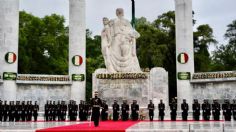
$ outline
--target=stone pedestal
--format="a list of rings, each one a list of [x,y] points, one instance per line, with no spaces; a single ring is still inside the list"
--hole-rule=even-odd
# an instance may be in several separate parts
[[[167,106],[168,102],[168,72],[167,72],[162,68],[152,68],[150,72],[146,73],[141,73],[146,75],[146,78],[140,78],[130,79],[120,76],[124,79],[104,79],[98,78],[98,75],[104,74],[108,75],[110,74],[107,74],[105,69],[97,69],[93,75],[93,92],[98,90],[99,94],[100,95],[98,96],[107,101],[107,102],[110,107],[113,103],[114,99],[118,100],[118,103],[121,104],[123,99],[127,99],[129,104],[131,104],[133,100],[137,100],[140,107],[146,108],[148,103],[149,103],[149,100],[153,100],[156,106],[159,102],[161,98],[163,101]],[[123,73],[126,74],[130,74],[128,73]]]

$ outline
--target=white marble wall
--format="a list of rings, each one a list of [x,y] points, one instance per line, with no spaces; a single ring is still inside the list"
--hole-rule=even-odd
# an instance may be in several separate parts
[[[193,41],[193,32],[192,13],[192,0],[175,0],[175,12],[176,32],[176,61],[179,54],[184,52],[184,53],[188,54],[189,59],[187,63],[186,64],[182,64],[177,61],[176,63],[177,73],[180,72],[190,72],[192,75],[194,72],[194,60]],[[179,104],[183,99],[192,100],[192,89],[189,80],[178,80],[178,77],[177,80],[177,96]]]
[[[147,74],[149,78],[145,79],[98,79],[96,78],[96,74],[101,73],[106,73],[104,69],[97,69],[93,75],[93,92],[98,91],[101,98],[106,100],[109,106],[112,104],[114,99],[118,100],[119,104],[120,102],[121,104],[123,99],[127,99],[129,104],[131,104],[133,100],[137,100],[140,107],[144,107],[146,108],[148,103],[150,99],[153,100],[156,105],[159,103],[160,99],[164,99],[163,100],[167,105],[168,99],[168,72],[167,72],[162,68],[153,68],[150,73]]]
[[[236,81],[221,81],[217,82],[213,81],[215,82],[204,82],[192,83],[193,95],[193,99],[198,99],[201,103],[204,99],[208,99],[212,101],[214,99],[222,100],[221,101],[221,102],[225,99],[231,99],[229,100],[236,99]]]
[[[69,0],[70,7],[69,5],[70,10],[69,13],[70,13],[69,18],[69,73],[70,77],[72,74],[86,74],[86,19],[85,14],[86,16],[85,9],[85,0]],[[83,101],[85,98],[85,96],[86,82],[84,81],[80,82],[72,82],[71,89],[71,99],[78,101],[82,99]],[[82,65],[78,66],[74,66],[72,62],[72,58],[76,55],[80,55],[83,59],[83,61]]]
[[[68,102],[69,99],[70,101],[70,92],[71,90],[70,85],[40,85],[34,84],[36,85],[24,84],[18,84],[16,99],[21,101],[25,100],[26,101],[28,100],[37,101],[40,106],[40,110],[41,112],[44,108],[44,103],[45,105],[47,99],[48,100],[56,101],[56,104],[58,100],[63,100]]]

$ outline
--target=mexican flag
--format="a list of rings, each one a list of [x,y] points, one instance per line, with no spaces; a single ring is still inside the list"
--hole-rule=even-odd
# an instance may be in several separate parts
[[[179,63],[183,64],[187,63],[187,62],[189,58],[187,54],[185,53],[181,53],[178,55],[178,59]]]
[[[72,63],[76,66],[80,66],[83,62],[83,60],[81,56],[77,55],[72,58]]]
[[[5,58],[6,62],[10,63],[10,64],[15,62],[16,60],[16,54],[12,52],[10,52],[6,54]]]

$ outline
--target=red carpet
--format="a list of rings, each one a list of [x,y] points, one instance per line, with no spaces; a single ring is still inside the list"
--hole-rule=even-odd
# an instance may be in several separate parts
[[[104,122],[100,122],[99,126],[95,128],[92,121],[91,127],[88,123],[82,124],[78,124],[66,126],[62,126],[51,128],[43,129],[35,131],[38,132],[125,132],[126,129],[135,124],[139,122],[137,121],[116,121],[118,122],[111,121],[108,121]]]

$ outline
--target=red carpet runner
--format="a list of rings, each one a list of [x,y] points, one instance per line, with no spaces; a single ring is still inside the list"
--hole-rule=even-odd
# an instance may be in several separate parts
[[[38,130],[35,132],[123,132],[131,126],[139,122],[137,121],[124,121],[126,122],[118,121],[117,122],[111,121],[107,121],[105,122],[100,122],[99,127],[94,127],[93,123],[92,121],[91,127],[88,123],[82,124],[78,124],[66,126],[62,126],[50,128]]]

